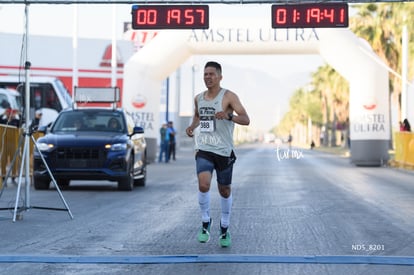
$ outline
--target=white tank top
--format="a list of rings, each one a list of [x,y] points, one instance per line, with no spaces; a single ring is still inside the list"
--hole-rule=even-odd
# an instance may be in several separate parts
[[[213,100],[205,100],[205,92],[200,94],[197,99],[199,116],[200,118],[199,133],[196,138],[196,149],[215,153],[219,155],[229,157],[234,147],[233,140],[234,122],[225,119],[221,120],[215,120],[215,113],[222,111],[222,105],[223,97],[227,90],[222,88],[218,94]]]

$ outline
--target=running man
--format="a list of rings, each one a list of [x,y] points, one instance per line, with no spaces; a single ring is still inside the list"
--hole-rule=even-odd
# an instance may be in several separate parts
[[[195,96],[194,101],[195,110],[192,122],[186,130],[186,134],[190,137],[194,137],[194,131],[198,126],[200,131],[195,137],[196,161],[196,168],[199,188],[198,199],[201,215],[202,225],[198,234],[198,241],[204,243],[209,241],[212,222],[210,215],[210,189],[213,171],[215,170],[217,178],[218,188],[221,198],[221,212],[219,244],[223,247],[227,247],[231,245],[231,239],[229,230],[231,209],[232,207],[232,196],[231,189],[233,165],[236,159],[234,152],[233,136],[234,124],[249,125],[250,121],[248,114],[235,93],[220,86],[222,78],[222,69],[220,64],[216,62],[211,61],[206,63],[204,70],[204,80],[207,90]]]

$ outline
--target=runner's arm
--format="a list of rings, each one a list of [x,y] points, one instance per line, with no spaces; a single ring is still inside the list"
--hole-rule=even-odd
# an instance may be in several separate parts
[[[194,113],[192,121],[190,125],[186,129],[186,133],[189,137],[193,137],[194,134],[193,133],[194,129],[198,127],[200,122],[199,114],[198,111],[197,96],[194,99]]]

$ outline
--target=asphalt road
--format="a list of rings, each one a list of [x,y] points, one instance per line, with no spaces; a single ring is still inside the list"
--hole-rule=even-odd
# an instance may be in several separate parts
[[[220,204],[215,183],[212,189],[212,217],[214,221],[211,241],[205,244],[197,243],[196,234],[200,224],[193,154],[190,149],[180,149],[174,162],[149,164],[147,185],[128,192],[117,191],[115,182],[76,182],[61,193],[73,216],[72,220],[56,188],[45,191],[30,190],[29,194],[22,190],[18,205],[23,205],[27,194],[30,199],[30,209],[21,213],[21,220],[13,221],[13,209],[16,198],[16,186],[9,183],[0,198],[0,274],[185,274],[397,274],[414,274],[414,173],[387,167],[356,167],[346,158],[319,152],[294,148],[293,151],[273,145],[246,145],[236,149],[237,158],[233,178],[233,209],[231,221],[232,247],[222,249],[218,244],[218,231]]]

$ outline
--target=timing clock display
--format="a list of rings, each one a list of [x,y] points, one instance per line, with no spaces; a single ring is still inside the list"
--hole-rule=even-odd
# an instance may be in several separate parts
[[[209,5],[132,5],[132,28],[135,29],[209,29]]]
[[[272,28],[325,28],[348,27],[348,3],[313,3],[311,4],[298,4],[278,5],[276,4],[271,7]]]

